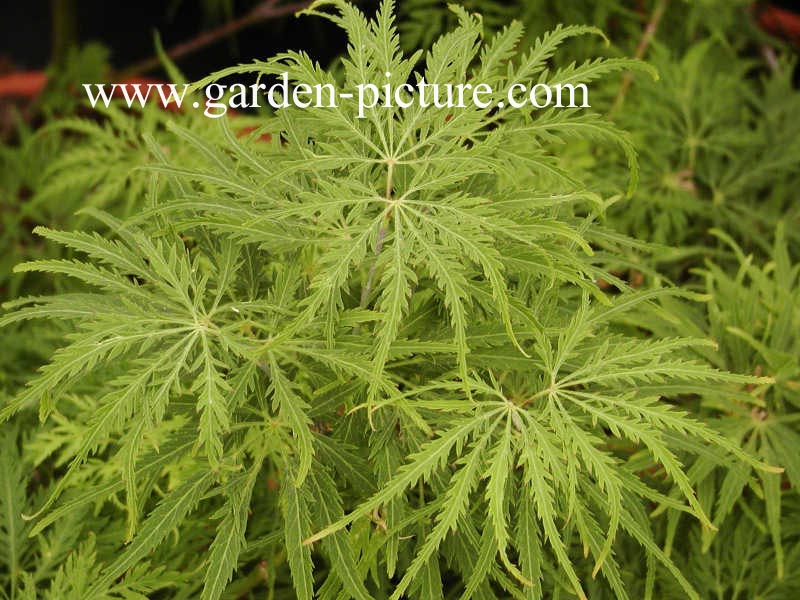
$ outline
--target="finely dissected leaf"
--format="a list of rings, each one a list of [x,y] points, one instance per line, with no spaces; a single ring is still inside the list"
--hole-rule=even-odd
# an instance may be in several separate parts
[[[510,561],[507,554],[509,535],[506,519],[508,512],[506,495],[508,478],[511,472],[512,444],[512,431],[513,417],[509,416],[506,421],[504,431],[500,440],[495,447],[494,453],[491,457],[491,466],[488,473],[489,481],[486,489],[491,527],[486,527],[493,532],[498,552],[507,568],[526,584],[532,585]]]
[[[518,519],[515,542],[520,555],[520,566],[523,574],[532,584],[526,591],[526,598],[542,598],[541,580],[542,574],[542,551],[540,530],[536,517],[536,512],[532,498],[526,493],[521,495],[517,513]]]
[[[353,597],[359,600],[369,600],[371,596],[364,585],[362,576],[356,566],[355,557],[350,538],[341,531],[326,538],[323,542],[334,567],[334,573],[342,584],[345,591]],[[323,522],[330,522],[342,514],[341,508],[334,483],[324,471],[320,471],[313,476],[314,495]]]
[[[306,500],[302,497],[302,492],[295,484],[295,477],[283,484],[281,497],[284,515],[284,538],[289,566],[291,570],[293,586],[299,600],[310,600],[314,595],[314,586],[312,576],[313,567],[310,548],[302,542],[309,528],[308,510]]]
[[[255,460],[248,473],[241,475],[227,496],[224,511],[224,516],[219,525],[217,534],[210,548],[209,563],[204,580],[202,599],[219,599],[223,595],[225,588],[238,566],[238,559],[247,544],[246,533],[248,511],[255,483],[263,463],[263,457]]]
[[[428,443],[418,454],[410,456],[410,461],[404,465],[392,480],[363,504],[346,516],[305,540],[304,544],[310,544],[345,527],[355,519],[369,513],[374,507],[379,506],[392,499],[409,487],[414,485],[418,480],[427,476],[444,462],[450,454],[454,446],[463,444],[483,422],[494,415],[488,414],[480,417],[466,419],[443,434],[435,440]]]
[[[25,481],[22,477],[23,471],[19,453],[17,449],[17,428],[8,427],[0,437],[0,502],[0,563],[6,566],[11,580],[11,586],[16,587],[16,579],[22,575],[21,563],[25,547],[25,538],[30,528],[23,520],[23,511],[26,507]]]
[[[478,479],[482,460],[482,451],[491,434],[490,431],[478,439],[463,460],[463,466],[456,471],[445,494],[445,502],[442,510],[437,516],[435,525],[394,590],[390,598],[395,599],[401,598],[413,579],[428,560],[435,554],[443,540],[450,530],[454,530],[458,521],[469,504],[469,496]]]
[[[225,393],[229,387],[221,375],[215,362],[214,356],[206,335],[201,334],[202,361],[200,373],[196,382],[198,387],[199,399],[198,409],[201,414],[199,428],[199,441],[203,445],[212,466],[218,466],[223,450],[222,436],[229,427],[228,411]]]
[[[276,360],[270,355],[269,359],[274,397],[274,403],[286,419],[298,443],[299,463],[297,470],[297,485],[300,486],[307,475],[310,468],[314,452],[313,443],[313,437],[309,428],[311,421],[304,412],[308,405],[292,392],[289,382],[282,373]]]
[[[142,524],[140,531],[131,543],[114,562],[105,569],[102,574],[92,585],[89,596],[104,593],[106,588],[117,578],[140,561],[165,539],[174,528],[178,527],[197,505],[204,495],[214,483],[215,473],[201,471],[163,499]]]

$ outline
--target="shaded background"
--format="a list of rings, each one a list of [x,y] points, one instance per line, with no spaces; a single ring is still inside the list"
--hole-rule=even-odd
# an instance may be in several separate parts
[[[117,69],[124,69],[153,55],[153,32],[158,31],[167,49],[214,28],[242,17],[255,7],[266,3],[254,0],[142,0],[135,2],[96,0],[33,0],[26,2],[3,0],[0,22],[0,71],[42,69],[63,57],[66,48],[75,43],[99,42],[111,51],[111,64]],[[239,29],[232,35],[221,37],[214,43],[181,59],[180,66],[190,79],[202,77],[235,61],[266,57],[287,49],[304,49],[324,64],[344,50],[345,40],[341,30],[320,19],[307,18],[295,19],[291,13],[287,16],[267,20]],[[757,11],[772,6],[800,12],[800,4],[795,0],[773,0],[769,2],[753,2]],[[362,0],[357,3],[368,14],[378,5],[377,0]],[[280,6],[296,3],[274,0],[273,5]],[[783,37],[791,37],[799,32],[783,31]]]
[[[22,70],[43,69],[54,59],[60,59],[68,45],[98,42],[109,48],[111,64],[117,69],[122,69],[152,56],[154,51],[153,32],[158,31],[165,47],[170,48],[206,31],[244,15],[260,2],[215,2],[147,0],[132,2],[97,0],[34,0],[27,2],[4,0],[3,16],[0,20],[0,72],[14,68]],[[249,60],[253,58],[265,58],[287,49],[303,49],[322,62],[327,62],[344,50],[345,38],[340,29],[320,19],[308,18],[295,19],[291,13],[287,16],[271,19],[240,29],[233,35],[222,37],[212,44],[182,59],[179,64],[189,78],[198,78],[231,64],[231,60]],[[376,2],[360,2],[367,11]]]

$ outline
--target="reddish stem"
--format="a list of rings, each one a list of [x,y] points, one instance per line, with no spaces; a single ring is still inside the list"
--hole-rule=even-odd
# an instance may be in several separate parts
[[[0,98],[5,97],[17,97],[31,99],[36,97],[44,88],[47,81],[47,77],[44,71],[19,71],[0,76]]]

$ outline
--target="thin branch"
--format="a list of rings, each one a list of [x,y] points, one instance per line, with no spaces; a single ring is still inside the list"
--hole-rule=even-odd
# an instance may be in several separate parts
[[[66,58],[68,50],[75,42],[77,26],[76,17],[75,4],[74,0],[51,0],[51,14],[52,20],[51,41],[52,46],[51,55],[51,60],[52,64],[62,66]]]
[[[168,50],[166,54],[170,59],[176,61],[203,48],[232,35],[247,27],[267,21],[283,17],[305,9],[312,3],[308,0],[289,4],[279,5],[277,0],[265,0],[241,17],[230,21],[179,44]],[[124,77],[129,77],[145,73],[161,66],[159,56],[153,56],[130,67],[123,72]]]
[[[634,57],[640,59],[644,58],[646,52],[655,36],[661,21],[665,13],[669,0],[658,0],[658,1],[645,27],[641,38],[637,46]],[[621,106],[632,82],[633,74],[629,72],[625,74],[621,87],[609,112],[609,116],[613,115]]]

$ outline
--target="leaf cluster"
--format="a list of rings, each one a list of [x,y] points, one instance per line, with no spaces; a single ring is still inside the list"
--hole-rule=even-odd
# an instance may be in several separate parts
[[[749,61],[717,75],[712,88],[693,87],[699,70],[726,53],[683,39],[688,48],[680,61],[656,49],[663,83],[637,83],[618,119],[634,132],[625,134],[599,112],[375,107],[361,120],[354,106],[283,110],[255,119],[108,110],[101,121],[73,118],[47,125],[47,132],[77,136],[35,186],[41,207],[74,197],[81,214],[65,227],[41,216],[35,233],[47,249],[15,268],[26,277],[0,320],[18,340],[34,321],[58,347],[31,378],[9,377],[0,411],[0,590],[10,598],[358,598],[703,598],[718,592],[779,597],[797,589],[797,483],[798,272],[795,239],[783,222],[792,161],[769,148],[789,141],[796,100],[784,72],[766,80],[770,111],[743,108],[730,98],[748,86]],[[372,81],[485,82],[502,91],[519,82],[584,82],[615,90],[622,72],[643,66],[627,58],[558,58],[567,40],[598,37],[595,27],[559,24],[529,43],[522,21],[502,25],[504,9],[488,1],[486,21],[458,5],[451,6],[453,27],[430,41],[414,36],[414,10],[398,24],[394,2],[386,0],[372,19],[346,1],[317,1],[306,13],[331,20],[347,34],[349,49],[337,67],[324,68],[300,51],[216,72],[196,87],[242,73],[267,78],[287,71],[293,81],[345,90]],[[753,237],[735,225],[767,186],[774,194]],[[567,9],[600,21],[624,13],[615,2],[602,2],[590,16],[582,3],[569,3],[547,14],[560,24]],[[694,189],[664,185],[659,172],[690,160]],[[715,245],[701,251],[688,245],[712,223]],[[667,256],[656,243],[684,244]],[[652,198],[658,209],[641,205],[642,194]]]

